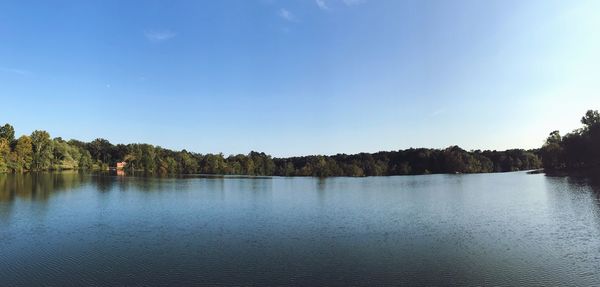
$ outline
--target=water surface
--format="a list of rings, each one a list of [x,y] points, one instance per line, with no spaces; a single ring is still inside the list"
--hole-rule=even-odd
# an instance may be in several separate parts
[[[0,286],[145,285],[433,285],[600,285],[600,216],[598,183],[593,180],[518,173],[354,178],[147,178],[66,173],[52,174],[0,175]]]

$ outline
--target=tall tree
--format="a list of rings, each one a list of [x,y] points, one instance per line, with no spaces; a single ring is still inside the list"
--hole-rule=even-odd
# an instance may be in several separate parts
[[[100,161],[106,164],[110,164],[112,159],[113,145],[106,139],[99,138],[87,144],[87,148],[92,156],[95,160]]]
[[[7,140],[10,145],[12,145],[15,141],[15,127],[14,129],[12,125],[6,124],[0,127],[0,138],[3,138]]]
[[[600,125],[600,113],[596,110],[588,110],[585,115],[586,116],[583,116],[581,120],[582,124],[586,125],[588,128],[593,126]]]
[[[0,172],[8,172],[9,170],[9,164],[10,146],[9,141],[5,138],[0,138]]]
[[[53,154],[53,150],[52,141],[48,132],[36,130],[31,134],[32,150],[32,164],[31,168],[38,171],[50,168],[52,162]]]
[[[561,137],[557,130],[552,132],[542,148],[541,154],[544,168],[548,170],[559,170],[588,169],[600,167],[600,112],[589,109],[580,121],[585,126]]]
[[[17,141],[14,152],[15,156],[16,166],[16,171],[22,172],[22,171],[31,169],[32,159],[32,142],[30,137],[23,135]]]

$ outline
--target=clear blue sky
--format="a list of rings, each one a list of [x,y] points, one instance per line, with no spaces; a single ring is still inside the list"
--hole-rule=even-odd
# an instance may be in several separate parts
[[[441,148],[456,144],[466,149],[538,148],[551,130],[560,129],[562,133],[580,126],[579,119],[587,109],[600,109],[600,1],[466,1],[330,0],[281,1],[271,0],[207,1],[4,1],[0,1],[0,122],[13,123],[19,136],[43,128],[55,136],[89,141],[101,136],[115,143],[146,142],[168,148],[201,152],[246,153],[254,149],[278,156],[369,152],[417,147]]]

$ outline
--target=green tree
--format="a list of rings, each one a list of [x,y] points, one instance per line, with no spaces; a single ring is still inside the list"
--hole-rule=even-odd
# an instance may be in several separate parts
[[[10,145],[8,139],[2,137],[1,139],[0,137],[0,172],[8,172],[9,170],[9,165]]]
[[[112,164],[112,159],[113,145],[106,139],[99,138],[87,144],[87,148],[90,153],[95,160],[103,164],[108,165]]]
[[[182,173],[189,174],[194,174],[198,172],[198,163],[194,157],[189,153],[187,151],[183,150],[179,155],[179,160],[181,168]]]
[[[581,122],[583,124],[587,126],[588,128],[593,126],[600,125],[600,113],[596,110],[588,110],[585,115],[585,116],[582,117]]]
[[[17,141],[14,152],[15,156],[16,166],[16,171],[22,172],[31,168],[32,160],[32,155],[33,151],[31,138],[23,134]]]
[[[60,138],[55,138],[53,141],[53,160],[52,165],[53,169],[78,169],[78,161],[81,157],[79,150],[76,146],[72,146]]]
[[[48,132],[36,130],[31,134],[32,150],[32,162],[31,169],[37,171],[47,169],[51,167],[53,156],[53,150],[52,141]]]
[[[4,138],[4,139],[8,140],[9,144],[15,141],[15,132],[13,126],[12,126],[8,123],[3,126],[0,126],[0,138]]]
[[[155,171],[156,163],[155,164],[156,156],[155,149],[152,145],[144,144],[140,146],[142,151],[141,161],[144,171],[148,172],[152,172]]]
[[[85,170],[88,170],[93,168],[93,160],[88,150],[82,149],[80,147],[79,152],[80,150],[80,156],[78,162],[78,168]]]

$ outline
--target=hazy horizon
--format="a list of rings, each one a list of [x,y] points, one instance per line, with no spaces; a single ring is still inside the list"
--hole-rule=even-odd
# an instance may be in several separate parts
[[[588,109],[599,109],[600,35],[595,31],[600,25],[594,11],[600,11],[600,1],[416,1],[331,0],[301,1],[256,0],[223,2],[151,1],[104,1],[96,3],[73,1],[41,2],[3,1],[0,6],[0,97],[4,106],[0,122],[13,124],[18,135],[46,129],[52,136],[87,141],[102,137],[114,143],[147,143],[175,150],[184,149],[200,153],[246,154],[253,149],[279,157],[302,155],[388,151],[413,147],[444,148],[455,144],[467,150],[539,149],[549,132],[559,129],[563,134],[581,126],[579,120]]]

